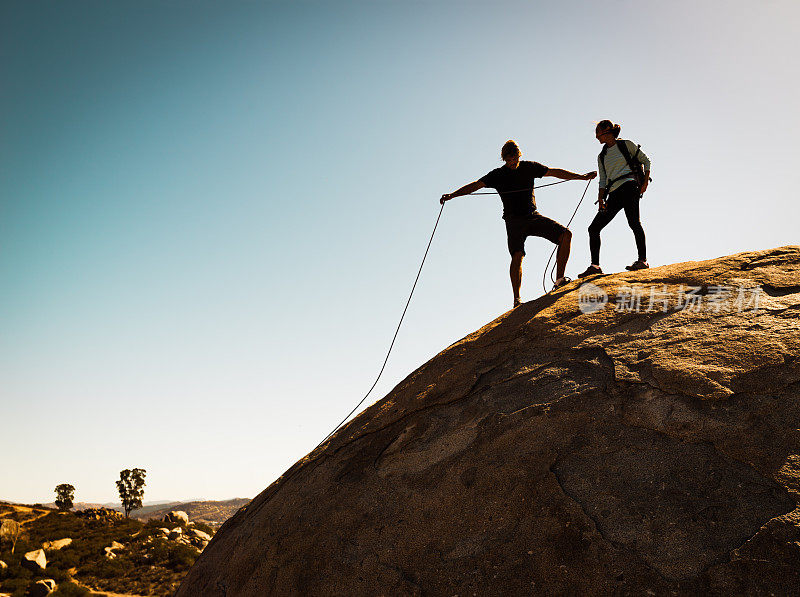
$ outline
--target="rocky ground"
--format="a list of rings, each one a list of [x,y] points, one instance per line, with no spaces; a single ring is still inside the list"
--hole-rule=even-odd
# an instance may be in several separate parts
[[[97,594],[134,596],[145,595],[172,595],[183,576],[209,542],[215,531],[209,526],[191,521],[185,512],[169,512],[162,521],[142,522],[125,518],[118,512],[105,508],[90,508],[76,512],[65,512],[39,507],[0,503],[0,595],[12,595],[16,597],[40,595],[82,595]]]
[[[162,519],[169,511],[178,510],[186,512],[190,519],[198,523],[203,523],[215,528],[219,527],[239,509],[249,503],[250,498],[235,498],[230,500],[182,502],[172,505],[168,508],[155,508],[148,511],[133,511],[130,516],[144,522],[153,519]]]
[[[181,584],[177,596],[316,595],[438,595],[615,594],[619,595],[800,594],[800,282],[800,247],[785,247],[595,278],[585,287],[576,282],[507,313],[438,354],[289,471],[225,523]]]

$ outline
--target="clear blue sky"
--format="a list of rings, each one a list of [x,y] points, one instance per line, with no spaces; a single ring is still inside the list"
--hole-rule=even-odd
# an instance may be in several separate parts
[[[1,499],[48,502],[58,482],[75,484],[77,501],[115,500],[115,481],[123,467],[148,469],[146,499],[253,497],[317,444],[363,395],[378,371],[439,209],[438,197],[498,167],[500,145],[510,137],[520,142],[525,158],[583,173],[597,168],[593,123],[606,117],[622,124],[622,136],[640,142],[652,161],[654,181],[641,205],[652,266],[797,243],[798,187],[800,4],[786,1],[570,2],[232,2],[65,1],[0,3],[0,289]],[[393,356],[370,404],[437,352],[511,307],[508,258],[498,197],[463,197],[448,203]],[[621,216],[604,231],[602,266],[613,272],[636,258],[632,235]],[[545,215],[566,222],[585,185],[574,182],[539,191],[537,204]],[[586,227],[594,214],[595,184],[572,226],[575,236],[568,274],[574,276],[589,264]],[[541,270],[552,246],[532,237],[524,267],[523,300],[541,295]]]

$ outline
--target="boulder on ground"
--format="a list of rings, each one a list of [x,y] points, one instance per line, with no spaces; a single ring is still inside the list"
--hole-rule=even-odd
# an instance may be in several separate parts
[[[198,529],[191,529],[188,533],[190,537],[197,538],[202,540],[211,541],[211,536],[207,533]]]
[[[176,596],[289,594],[308,595],[800,595],[800,245],[610,275],[572,283],[510,311],[442,351],[292,467],[224,524],[184,578]]]
[[[156,530],[165,536],[168,536],[170,532],[171,531],[167,528],[163,527],[160,527]]]
[[[65,538],[57,540],[45,542],[42,544],[42,548],[47,551],[54,551],[62,549],[72,544],[73,539],[69,538]]]
[[[209,541],[196,538],[192,538],[189,543],[198,549],[202,550],[203,549],[208,545]]]
[[[110,546],[104,548],[105,556],[109,559],[113,559],[119,555],[115,553],[115,550],[123,550],[126,548],[123,544],[113,540]]]
[[[43,579],[37,581],[29,587],[28,594],[29,597],[45,597],[53,592],[57,586],[56,581],[52,579]]]
[[[181,527],[176,527],[171,530],[168,535],[168,538],[173,540],[177,539],[182,536],[183,532]]]
[[[23,557],[21,561],[22,566],[33,572],[40,572],[46,569],[47,562],[44,550],[40,549],[28,552]]]
[[[8,566],[4,561],[0,560],[0,578],[4,578],[5,575],[8,568]]]
[[[182,511],[170,511],[164,518],[164,522],[167,522],[181,524],[181,523],[186,524],[189,522],[189,518],[186,512]]]

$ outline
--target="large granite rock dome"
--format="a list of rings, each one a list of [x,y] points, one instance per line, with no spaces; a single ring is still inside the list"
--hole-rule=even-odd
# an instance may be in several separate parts
[[[595,278],[579,289],[577,282],[505,314],[440,353],[285,474],[223,525],[182,583],[178,596],[333,595],[719,594],[798,594],[800,590],[800,277],[800,247],[794,246]]]

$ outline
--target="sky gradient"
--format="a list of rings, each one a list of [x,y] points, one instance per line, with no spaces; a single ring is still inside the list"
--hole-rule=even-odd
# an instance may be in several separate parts
[[[0,105],[4,119],[0,145],[0,405],[2,412],[0,500],[49,502],[58,483],[74,484],[76,501],[113,501],[120,469],[147,468],[146,500],[253,497],[312,449],[366,392],[380,367],[439,209],[438,198],[500,165],[500,145],[514,137],[528,159],[579,172],[596,170],[595,122],[606,117],[622,124],[622,137],[639,142],[653,163],[653,181],[641,205],[651,266],[797,243],[800,84],[794,72],[799,53],[800,7],[795,1],[562,2],[205,2],[4,1],[0,6]],[[460,197],[447,204],[424,271],[384,377],[365,406],[380,398],[428,358],[510,308],[512,300],[500,200],[495,196]],[[602,266],[616,272],[636,258],[632,233],[621,215],[603,232]],[[589,264],[587,227],[595,212],[596,181],[571,227],[575,236],[567,274],[574,277]],[[566,224],[585,184],[572,182],[536,193],[539,211]],[[552,245],[530,237],[523,269],[523,301],[540,296],[542,270]]]

